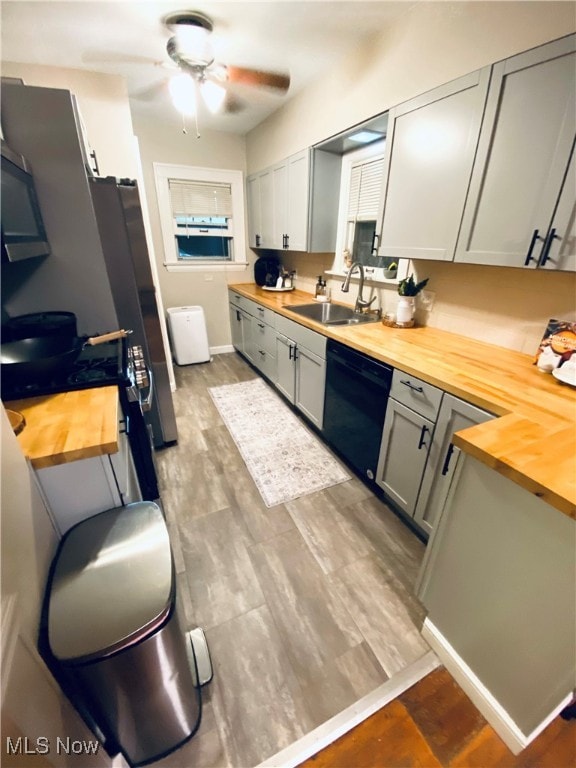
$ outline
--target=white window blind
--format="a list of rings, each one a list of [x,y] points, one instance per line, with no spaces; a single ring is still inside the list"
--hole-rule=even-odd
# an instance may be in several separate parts
[[[353,166],[351,172],[348,215],[348,221],[362,221],[373,220],[377,218],[384,163],[384,158],[379,158]]]
[[[169,179],[170,202],[173,216],[217,216],[232,217],[232,194],[231,185],[222,183],[199,182]]]

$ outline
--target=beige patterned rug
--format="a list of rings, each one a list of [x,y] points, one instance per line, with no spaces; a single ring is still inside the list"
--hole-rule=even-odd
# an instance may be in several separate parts
[[[267,383],[258,378],[253,380],[210,388],[209,392],[224,422],[231,434],[268,508],[348,480],[350,476],[328,450],[291,410]]]

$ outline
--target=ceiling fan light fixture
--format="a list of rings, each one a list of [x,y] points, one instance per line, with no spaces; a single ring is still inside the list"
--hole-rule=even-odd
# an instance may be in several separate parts
[[[171,78],[169,82],[169,88],[173,104],[178,111],[184,115],[191,116],[195,114],[196,110],[196,88],[194,80],[190,74],[186,73],[181,73]]]
[[[209,80],[207,80],[201,83],[200,88],[203,99],[210,112],[214,114],[220,110],[224,102],[226,94],[226,89],[214,82]]]
[[[176,47],[178,53],[186,62],[207,66],[214,60],[214,52],[210,39],[210,31],[203,27],[192,24],[178,24],[175,30]]]

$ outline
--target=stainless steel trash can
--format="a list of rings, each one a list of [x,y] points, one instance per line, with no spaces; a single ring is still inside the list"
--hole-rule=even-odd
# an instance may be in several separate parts
[[[175,361],[178,365],[184,365],[210,361],[210,354],[204,312],[200,305],[168,308],[168,322],[173,354]]]
[[[193,735],[200,723],[201,696],[194,650],[180,626],[176,608],[174,566],[167,528],[160,507],[152,502],[139,502],[101,513],[78,524],[65,535],[53,562],[45,596],[40,634],[40,650],[63,689],[110,754],[121,752],[130,765],[135,766],[153,761],[173,750]]]

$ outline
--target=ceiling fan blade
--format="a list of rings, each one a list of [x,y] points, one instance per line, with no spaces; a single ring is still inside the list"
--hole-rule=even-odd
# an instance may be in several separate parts
[[[257,70],[233,66],[226,66],[226,72],[228,81],[232,83],[257,87],[263,87],[270,88],[284,92],[288,90],[290,83],[290,78],[289,74]]]
[[[244,110],[246,106],[244,101],[228,91],[224,101],[223,110],[225,114],[236,114]]]
[[[121,52],[109,51],[90,50],[86,51],[82,54],[82,60],[84,63],[105,64],[130,64],[151,65],[149,64],[157,65],[162,63],[146,56],[126,54]]]

